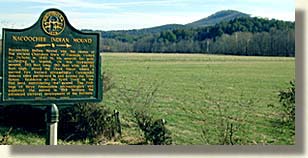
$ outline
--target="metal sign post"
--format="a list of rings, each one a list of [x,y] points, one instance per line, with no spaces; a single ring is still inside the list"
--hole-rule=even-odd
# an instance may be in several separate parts
[[[57,107],[56,104],[50,104],[52,105],[48,105],[46,108],[45,120],[47,125],[47,130],[46,145],[57,145],[57,134],[58,126],[59,116],[59,112]]]

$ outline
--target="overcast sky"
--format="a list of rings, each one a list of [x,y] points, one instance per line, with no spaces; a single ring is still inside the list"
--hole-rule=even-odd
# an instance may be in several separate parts
[[[78,29],[112,30],[134,29],[150,27],[166,24],[184,24],[192,22],[208,16],[218,11],[230,9],[236,10],[256,16],[291,21],[295,21],[295,7],[294,0],[133,0],[79,0],[0,0],[0,29],[4,28],[25,28],[34,24],[40,15],[45,9],[52,8],[58,8],[64,12],[72,25]]]

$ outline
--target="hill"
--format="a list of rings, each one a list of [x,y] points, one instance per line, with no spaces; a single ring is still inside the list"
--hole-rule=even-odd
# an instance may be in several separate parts
[[[196,28],[199,27],[212,26],[221,22],[227,22],[234,19],[242,17],[251,17],[247,14],[238,11],[230,10],[224,10],[215,13],[205,18],[198,20],[194,22],[183,25],[181,24],[168,24],[154,27],[141,29],[125,30],[106,31],[102,31],[102,33],[103,37],[108,38],[113,38],[119,34],[124,34],[142,36],[142,35],[159,33],[165,31],[170,31],[178,29]]]
[[[103,35],[102,51],[109,52],[131,52],[154,53],[196,53],[217,54],[240,55],[263,56],[295,56],[295,24],[296,23],[272,19],[271,20],[262,18],[252,17],[240,17],[227,22],[223,21],[212,26],[196,27],[198,28],[186,27],[179,29],[168,30],[155,33],[150,33],[135,35],[117,32],[108,37]]]
[[[227,22],[237,18],[246,17],[250,17],[250,15],[248,14],[233,10],[224,10],[215,13],[207,17],[191,23],[187,24],[186,25],[186,26],[193,27],[197,27],[212,26],[221,22]]]
[[[252,17],[248,14],[232,10],[224,10],[213,14],[208,17],[185,25],[175,24],[171,24],[142,29],[107,31],[101,31],[103,40],[102,41],[101,51],[108,52],[131,52],[154,53],[194,53],[217,54],[260,56],[295,56],[295,22],[256,17]]]

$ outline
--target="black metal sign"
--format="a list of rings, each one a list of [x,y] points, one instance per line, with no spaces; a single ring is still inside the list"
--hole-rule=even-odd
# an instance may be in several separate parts
[[[99,52],[100,33],[85,33],[77,30],[71,26],[63,12],[57,9],[48,9],[42,13],[38,21],[30,28],[18,30],[14,29],[3,29],[3,42],[0,67],[2,71],[0,72],[1,80],[0,86],[1,88],[1,103],[29,103],[33,104],[50,103],[70,103],[84,101],[102,101],[101,62]]]

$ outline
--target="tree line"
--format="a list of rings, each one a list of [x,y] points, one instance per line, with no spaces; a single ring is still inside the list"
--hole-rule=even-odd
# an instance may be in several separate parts
[[[244,17],[232,20],[228,22],[222,22],[212,26],[196,28],[189,27],[177,28],[170,30],[162,31],[158,33],[138,33],[138,31],[131,32],[119,31],[106,34],[107,33],[102,33],[103,38],[101,50],[105,52],[128,52],[157,53],[195,53],[218,54],[238,55],[277,56],[295,56],[295,23],[280,20],[259,18]]]

